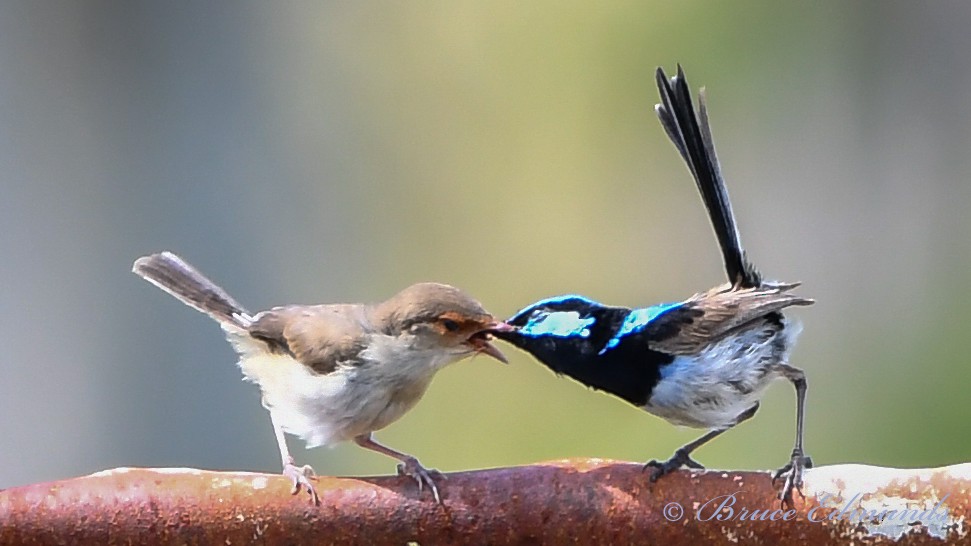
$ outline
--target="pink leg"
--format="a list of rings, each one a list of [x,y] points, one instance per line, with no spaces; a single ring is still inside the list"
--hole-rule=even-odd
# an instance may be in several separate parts
[[[320,502],[317,493],[309,480],[316,477],[312,468],[308,465],[301,467],[297,467],[288,449],[282,428],[273,416],[271,411],[271,418],[276,438],[280,451],[283,468],[283,475],[291,480],[293,485],[292,494],[297,494],[302,486],[304,487],[310,495],[314,505],[319,506]]]
[[[355,437],[354,441],[361,447],[381,453],[401,461],[397,468],[399,475],[408,476],[416,480],[420,494],[426,484],[431,491],[436,502],[442,504],[438,489],[435,483],[435,479],[446,479],[444,475],[435,470],[425,469],[416,458],[387,447],[373,440],[372,435],[368,433]]]

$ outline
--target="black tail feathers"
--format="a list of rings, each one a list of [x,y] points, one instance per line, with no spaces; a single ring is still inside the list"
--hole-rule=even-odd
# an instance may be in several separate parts
[[[710,130],[705,102],[704,90],[700,94],[698,115],[695,114],[689,88],[679,64],[677,75],[669,79],[661,67],[657,69],[656,78],[662,102],[656,106],[656,113],[667,134],[686,162],[694,178],[708,212],[722,252],[726,269],[730,282],[741,287],[758,287],[762,281],[761,275],[748,260],[742,247],[726,187],[722,178]]]
[[[249,313],[222,289],[177,255],[168,251],[142,257],[133,263],[133,272],[172,295],[187,305],[207,314],[221,323],[243,328],[248,327]]]

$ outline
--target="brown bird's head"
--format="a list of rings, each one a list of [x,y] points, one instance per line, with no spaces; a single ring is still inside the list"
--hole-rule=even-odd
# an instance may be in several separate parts
[[[497,319],[483,308],[479,302],[461,290],[448,285],[436,283],[418,283],[408,287],[375,308],[375,319],[389,335],[414,335],[416,345],[426,349],[439,349],[454,354],[459,358],[481,353],[506,363],[508,359],[490,342],[492,333],[512,330],[511,326]]]

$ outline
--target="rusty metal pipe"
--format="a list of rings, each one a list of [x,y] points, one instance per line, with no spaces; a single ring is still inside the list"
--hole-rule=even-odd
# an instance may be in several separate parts
[[[821,467],[807,472],[804,499],[798,497],[788,519],[767,472],[680,471],[651,484],[637,463],[582,459],[450,474],[442,487],[443,505],[435,504],[427,494],[420,497],[412,480],[398,477],[346,478],[320,477],[316,484],[322,505],[314,508],[305,495],[291,496],[289,481],[279,475],[175,469],[116,469],[67,480],[0,490],[0,544],[132,544],[161,543],[196,544],[289,544],[305,542],[335,544],[734,544],[740,543],[838,545],[847,544],[971,544],[967,522],[971,511],[971,464],[928,470],[904,470],[855,465]]]

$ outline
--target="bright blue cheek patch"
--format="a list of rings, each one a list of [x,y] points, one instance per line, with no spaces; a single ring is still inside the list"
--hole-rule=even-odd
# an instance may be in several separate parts
[[[528,323],[520,329],[520,334],[532,337],[549,335],[559,337],[589,337],[590,333],[589,327],[595,323],[596,318],[581,318],[579,313],[574,311],[560,312],[545,313],[530,319]]]
[[[607,351],[617,346],[624,337],[640,331],[656,318],[671,309],[682,306],[682,302],[655,305],[647,308],[634,309],[630,312],[616,334],[612,337],[598,354],[602,355]]]

